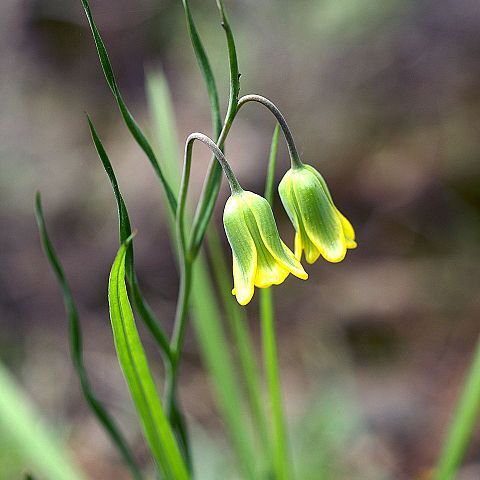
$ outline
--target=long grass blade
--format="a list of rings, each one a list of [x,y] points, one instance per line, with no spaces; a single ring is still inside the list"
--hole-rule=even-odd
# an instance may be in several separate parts
[[[217,5],[221,18],[222,26],[225,32],[228,50],[229,59],[230,81],[230,95],[228,108],[231,110],[235,110],[237,105],[238,98],[240,90],[240,76],[234,36],[224,6],[223,0],[217,0]]]
[[[212,124],[214,136],[218,137],[222,127],[222,123],[220,111],[218,91],[212,69],[205,49],[201,40],[191,12],[190,5],[188,0],[182,0],[186,19],[187,26],[191,41],[198,64],[205,81],[206,86],[210,102],[212,114]]]
[[[275,332],[275,312],[272,288],[266,288],[260,290],[260,309],[264,363],[267,381],[271,418],[273,453],[273,463],[276,480],[289,480],[293,478],[292,469],[289,459],[286,430],[282,401],[280,375],[278,362],[277,343]],[[279,134],[279,125],[277,124],[274,131],[272,139],[265,190],[265,197],[271,205],[273,201],[273,189]]]
[[[136,480],[141,480],[142,476],[126,440],[112,418],[95,395],[87,374],[83,358],[83,346],[81,326],[78,313],[68,281],[49,237],[43,213],[40,195],[37,191],[35,206],[35,212],[43,248],[53,270],[62,291],[65,307],[69,321],[69,328],[70,350],[73,365],[78,376],[83,394],[90,408],[109,436]]]
[[[138,313],[167,359],[170,359],[170,352],[169,341],[157,318],[142,294],[134,268],[133,242],[129,242],[126,259],[126,276],[132,290],[132,299],[135,307]],[[87,119],[90,131],[97,153],[110,180],[117,204],[119,223],[119,233],[120,243],[124,242],[132,235],[131,225],[127,209],[122,195],[120,191],[114,171],[109,158],[100,138],[90,118],[87,115]]]
[[[264,196],[269,203],[273,206],[274,185],[278,146],[279,139],[280,127],[278,122],[275,127],[274,132],[272,138],[266,179]]]
[[[136,310],[161,349],[168,368],[171,361],[171,351],[169,341],[166,334],[162,328],[158,319],[142,294],[134,268],[133,253],[133,240],[128,245],[126,259],[126,276],[131,288],[132,299]],[[125,242],[131,235],[131,225],[127,209],[122,195],[119,189],[118,183],[111,163],[103,145],[90,118],[87,116],[89,126],[96,149],[111,183],[117,203],[120,243]],[[172,421],[174,425],[178,430],[179,437],[182,443],[182,448],[187,459],[190,457],[186,427],[183,416],[179,410],[175,408],[172,412]]]
[[[469,371],[467,375],[463,389],[439,460],[437,469],[434,475],[434,480],[449,480],[454,478],[465,455],[480,412],[480,338],[477,344]]]
[[[117,84],[105,45],[102,39],[93,17],[88,0],[81,0],[94,40],[104,74],[107,82],[115,98],[122,116],[127,127],[137,143],[146,155],[155,171],[164,189],[171,210],[175,215],[177,204],[175,194],[164,176],[163,172],[152,148],[146,137],[131,114],[124,101]]]
[[[16,455],[24,466],[34,470],[50,480],[84,480],[85,477],[74,464],[69,461],[67,452],[64,446],[47,426],[26,395],[8,371],[0,363],[0,435],[4,449],[6,441],[12,445]],[[7,478],[3,475],[9,475],[3,468],[0,472],[0,478]],[[17,471],[8,478],[15,478],[19,471]]]
[[[145,437],[158,466],[167,480],[187,480],[189,476],[178,445],[165,413],[163,406],[157,391],[136,326],[133,314],[128,297],[125,281],[125,260],[129,239],[120,248],[113,264],[110,275],[108,291],[110,316],[118,358],[134,403],[142,424]]]
[[[231,279],[224,253],[217,230],[211,224],[207,231],[206,240],[209,252],[217,290],[220,295],[238,357],[241,377],[246,391],[246,398],[253,425],[260,444],[261,457],[267,462],[270,454],[270,444],[261,385],[260,370],[256,359],[254,347],[248,328],[248,320],[245,310],[240,308],[231,293]]]

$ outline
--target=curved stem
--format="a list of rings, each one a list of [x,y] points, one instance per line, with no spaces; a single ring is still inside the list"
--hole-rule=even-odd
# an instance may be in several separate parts
[[[298,168],[302,166],[302,164],[290,129],[282,113],[274,103],[268,99],[262,96],[253,94],[244,96],[239,100],[237,109],[239,110],[243,105],[249,102],[256,102],[262,104],[270,110],[276,118],[284,134],[290,155],[292,168]]]
[[[219,148],[223,150],[224,142],[229,132],[232,123],[238,110],[238,98],[240,90],[240,76],[234,36],[228,20],[222,0],[217,0],[217,5],[220,15],[227,42],[229,65],[230,84],[228,105],[223,127],[219,123],[215,123],[214,134],[217,138],[217,144]],[[217,199],[220,188],[220,169],[215,159],[211,159],[206,178],[199,202],[199,208],[196,209],[192,230],[190,246],[191,255],[195,258],[198,253],[202,242]],[[219,111],[218,104],[211,101],[212,113],[215,118],[219,117]],[[203,69],[205,73],[208,66],[208,71],[211,71],[207,61]],[[209,83],[207,80],[207,88],[209,88]]]
[[[187,139],[185,147],[184,165],[179,197],[176,219],[177,239],[179,243],[180,285],[179,294],[172,338],[170,343],[171,361],[167,373],[166,392],[167,408],[171,411],[175,401],[177,371],[186,328],[188,307],[191,289],[192,269],[194,258],[187,249],[184,222],[186,203],[191,167],[193,145],[196,139],[208,146],[221,166],[226,176],[233,194],[242,193],[242,189],[223,153],[209,137],[200,133],[193,133]]]
[[[203,134],[199,133],[193,133],[187,139],[185,148],[184,165],[180,189],[179,199],[176,218],[177,237],[180,247],[179,251],[180,259],[180,272],[181,282],[173,335],[171,343],[171,352],[173,373],[175,373],[177,366],[181,347],[185,332],[186,318],[191,282],[191,268],[193,261],[192,255],[188,255],[185,235],[184,220],[188,187],[190,175],[193,145],[196,140],[200,141],[209,147],[212,152],[221,166],[226,176],[233,194],[239,193],[243,191],[230,166],[224,155],[215,143],[210,138]]]
[[[189,249],[192,257],[195,258],[197,255],[204,237],[206,229],[210,220],[220,188],[220,175],[221,171],[215,157],[211,162],[208,169],[203,189],[199,201],[199,206],[196,211],[193,223]],[[218,138],[217,143],[218,148],[223,149],[224,143],[227,137],[236,114],[236,109],[227,118]]]
[[[219,183],[217,178],[218,172],[218,167],[216,163],[211,163],[207,175],[207,180],[199,201],[199,205],[194,220],[190,245],[190,251],[193,259],[197,254],[204,237],[207,226],[212,214],[214,205],[218,195],[219,189]],[[283,115],[276,105],[271,101],[263,96],[251,94],[241,97],[238,101],[234,110],[229,108],[229,113],[217,142],[218,147],[222,148],[236,115],[241,107],[249,102],[256,102],[261,104],[268,108],[276,118],[283,132],[288,148],[291,160],[292,168],[300,168],[303,164],[300,159],[291,131]]]

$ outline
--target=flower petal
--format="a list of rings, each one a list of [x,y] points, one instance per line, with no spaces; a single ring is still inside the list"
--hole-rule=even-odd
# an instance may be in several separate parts
[[[353,249],[357,247],[357,244],[355,240],[355,233],[354,229],[352,225],[346,217],[336,208],[336,210],[341,222],[345,237],[348,250],[349,249]]]
[[[233,255],[233,267],[234,287],[232,290],[232,294],[235,295],[238,303],[243,306],[248,304],[251,300],[254,294],[254,280],[255,268],[251,269],[254,271],[246,270],[239,264],[237,256]]]
[[[340,218],[337,214],[336,209],[325,192],[317,176],[313,176],[309,173],[298,172],[297,175],[309,175],[304,180],[300,180],[295,183],[294,195],[300,212],[302,222],[309,239],[320,252],[325,259],[331,262],[339,262],[344,259],[347,247]]]
[[[255,223],[257,226],[263,243],[274,259],[290,272],[299,278],[303,279],[307,279],[308,275],[288,247],[281,241],[271,208],[267,200],[262,197],[251,192],[244,192],[247,203],[251,206],[251,211],[255,219]]]
[[[291,272],[275,260],[268,250],[263,245],[259,248],[257,248],[257,265],[254,283],[258,288],[266,288],[275,285],[281,284]]]
[[[309,165],[305,164],[304,167],[314,174],[322,186],[324,191],[331,203],[334,207],[337,213],[340,218],[346,241],[347,249],[353,249],[357,247],[357,244],[355,240],[355,232],[353,227],[349,220],[341,213],[335,205],[332,198],[327,185],[324,179],[320,173],[313,167]]]
[[[238,302],[242,305],[246,305],[252,298],[254,291],[254,281],[257,262],[257,256],[256,247],[246,223],[244,214],[245,206],[239,196],[233,195],[228,200],[225,207],[224,216],[224,224],[226,235],[232,249],[233,263],[234,288],[232,292],[236,297]]]
[[[297,260],[301,261],[303,247],[302,238],[301,234],[300,234],[297,230],[295,234],[294,247],[294,254]]]
[[[284,202],[284,206],[287,211],[292,211],[291,217],[295,218],[295,222],[292,222],[296,231],[295,240],[295,256],[298,261],[301,261],[302,253],[303,249],[305,252],[305,259],[309,264],[313,264],[320,256],[320,251],[310,240],[305,230],[297,201],[294,192],[294,187],[292,182],[286,182],[281,191],[282,195],[281,198],[288,195],[288,202]]]

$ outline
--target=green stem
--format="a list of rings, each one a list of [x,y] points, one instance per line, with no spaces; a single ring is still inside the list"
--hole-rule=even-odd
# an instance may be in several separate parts
[[[206,179],[195,215],[193,224],[190,250],[193,257],[197,255],[202,242],[217,199],[220,187],[221,178],[219,166],[213,157],[208,170]],[[219,148],[223,149],[224,143],[237,112],[238,98],[240,90],[240,76],[234,36],[228,20],[222,0],[217,0],[217,5],[221,17],[222,25],[226,36],[229,60],[229,71],[230,77],[229,100],[223,128],[216,142]],[[207,88],[210,90],[211,85],[216,86],[208,81],[209,75],[213,78],[210,67],[207,59],[206,63],[201,63],[201,67],[207,82]],[[218,118],[219,114],[218,101],[215,105],[211,95],[211,107],[213,119]],[[214,132],[218,133],[220,123],[214,121]],[[194,43],[195,52],[200,51]]]
[[[255,428],[258,432],[259,441],[266,458],[270,452],[268,431],[261,393],[261,383],[258,366],[255,357],[253,344],[249,334],[247,318],[244,309],[239,308],[228,287],[231,283],[231,278],[217,232],[212,229],[212,224],[207,231],[207,241],[215,279],[226,313],[227,320],[238,355],[240,369],[245,385],[248,405]]]
[[[191,458],[188,443],[186,429],[181,412],[177,404],[177,398],[176,394],[178,378],[178,370],[181,350],[183,343],[186,329],[188,308],[190,297],[192,282],[192,263],[179,251],[181,257],[180,266],[180,282],[176,313],[174,325],[174,330],[170,344],[171,360],[166,369],[165,396],[165,404],[168,417],[178,432],[177,436],[181,443],[185,456],[188,465],[191,466]]]
[[[285,424],[282,404],[280,374],[279,370],[277,348],[274,321],[274,311],[272,293],[271,287],[260,290],[260,306],[261,316],[262,338],[264,361],[272,420],[273,452],[273,460],[276,480],[291,480],[288,456]]]
[[[215,158],[211,162],[208,169],[203,189],[199,200],[198,207],[195,213],[192,229],[189,248],[192,258],[196,258],[202,242],[217,199],[220,186],[221,174],[221,168]],[[236,114],[235,110],[226,119],[225,123],[218,138],[217,143],[218,148],[222,150],[227,137]]]
[[[467,376],[462,393],[452,420],[446,440],[440,457],[435,475],[435,480],[452,480],[454,477],[465,455],[480,409],[480,340],[479,338],[470,368]]]
[[[275,127],[274,132],[272,137],[270,153],[266,179],[264,196],[271,206],[273,205],[273,198],[275,174],[277,153],[278,149],[279,130],[280,128],[278,123]]]
[[[167,371],[166,396],[167,404],[170,412],[175,399],[178,367],[186,329],[188,308],[191,290],[193,257],[187,249],[184,220],[191,167],[193,144],[197,140],[208,146],[221,166],[229,182],[232,194],[240,193],[242,189],[222,152],[210,138],[200,133],[192,133],[187,139],[185,147],[184,164],[177,210],[176,221],[177,239],[179,246],[180,284],[173,334],[170,344],[171,363]]]
[[[238,101],[238,109],[239,109],[248,102],[256,102],[261,104],[270,110],[276,118],[284,134],[290,156],[292,168],[300,168],[302,165],[294,140],[293,136],[284,116],[275,104],[270,100],[262,96],[253,94],[244,96]]]
[[[273,464],[276,480],[288,480],[292,478],[287,447],[286,428],[282,403],[280,375],[278,361],[277,345],[274,321],[275,317],[273,295],[271,287],[260,290],[260,309],[262,332],[262,341],[265,371],[266,373],[272,424],[273,448]],[[271,206],[273,202],[273,189],[279,134],[279,124],[277,124],[273,133],[265,189],[265,197]]]

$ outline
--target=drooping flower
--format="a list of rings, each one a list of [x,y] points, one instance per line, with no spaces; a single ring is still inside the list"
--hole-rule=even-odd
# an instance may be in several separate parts
[[[329,262],[341,262],[345,257],[347,250],[356,248],[355,233],[352,225],[334,204],[332,198],[325,181],[318,171],[309,165],[302,164],[291,168],[285,175],[279,185],[279,193],[285,209],[296,231],[295,240],[295,257],[300,260],[304,250],[307,263],[313,264],[321,255]]]
[[[280,238],[270,205],[265,198],[248,191],[242,191],[232,194],[226,203],[223,217],[226,234],[232,250],[233,258],[233,266],[234,288],[232,292],[242,306],[249,303],[254,293],[254,287],[264,288],[282,283],[290,273],[302,279],[309,278],[302,266],[288,247],[284,244]]]

